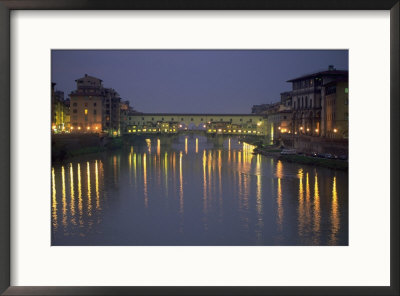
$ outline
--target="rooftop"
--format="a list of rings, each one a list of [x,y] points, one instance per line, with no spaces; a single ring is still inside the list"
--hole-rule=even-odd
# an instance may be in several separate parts
[[[292,82],[306,79],[315,77],[324,76],[344,76],[344,75],[348,76],[348,70],[336,70],[333,66],[329,66],[329,69],[327,70],[317,72],[309,74],[304,75],[299,77],[288,80],[286,81],[288,82]]]

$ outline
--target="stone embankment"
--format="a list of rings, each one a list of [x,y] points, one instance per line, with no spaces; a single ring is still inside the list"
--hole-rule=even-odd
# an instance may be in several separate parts
[[[106,134],[100,134],[53,134],[51,142],[52,156],[52,161],[60,161],[71,157],[80,155],[85,154],[96,153],[114,149],[122,147],[123,142],[121,138],[116,138],[110,137]]]

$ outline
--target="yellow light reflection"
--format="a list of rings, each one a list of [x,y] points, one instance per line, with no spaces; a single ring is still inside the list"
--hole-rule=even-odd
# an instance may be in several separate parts
[[[299,192],[298,197],[299,201],[298,210],[298,219],[299,235],[301,238],[304,234],[304,226],[305,222],[304,213],[304,198],[303,179],[303,169],[299,169],[298,173],[299,183]]]
[[[57,208],[56,189],[55,179],[55,175],[54,168],[52,168],[52,223],[54,230],[57,230],[58,225]]]
[[[259,240],[259,242],[262,238],[263,220],[263,216],[262,205],[263,205],[262,200],[262,177],[259,173],[257,176],[257,189],[256,200],[257,220],[257,240]]]
[[[338,203],[338,199],[336,185],[336,175],[333,179],[332,196],[331,220],[331,230],[330,245],[336,245],[337,243],[337,235],[339,231],[340,227],[340,219]]]
[[[180,208],[180,212],[182,215],[183,211],[184,202],[183,199],[183,179],[182,162],[182,151],[180,151],[179,162],[179,173],[180,171],[179,179],[180,185],[179,190]]]
[[[207,213],[207,171],[206,173],[207,161],[206,150],[203,150],[203,209],[204,213]]]
[[[71,220],[74,225],[76,224],[75,217],[75,196],[74,187],[73,170],[73,166],[71,162],[70,165],[70,191],[71,199],[70,204],[71,218],[72,218]]]
[[[64,230],[67,226],[67,207],[66,196],[65,179],[65,170],[63,165],[62,168],[62,211],[63,215],[62,217],[62,221],[64,228]]]
[[[276,174],[277,178],[283,178],[283,168],[282,161],[280,160],[278,160],[276,167]]]
[[[82,195],[82,191],[81,174],[80,163],[78,163],[78,169],[77,167],[78,173],[78,203],[79,215],[79,219],[80,225],[83,225],[83,218],[82,220],[83,214],[83,206]]]
[[[310,230],[311,222],[311,213],[310,194],[310,189],[309,178],[309,174],[307,171],[306,176],[306,191],[305,210],[305,222],[307,226],[307,229]]]
[[[161,147],[161,143],[160,139],[157,139],[157,155],[160,155]]]
[[[221,174],[222,164],[221,150],[218,150],[218,173],[219,191],[219,197],[220,209],[222,209],[222,178]]]
[[[281,182],[281,178],[278,178],[277,196],[277,200],[278,216],[277,222],[279,231],[282,231],[283,221],[283,217],[284,211],[283,213],[282,198],[282,193]]]
[[[92,211],[91,194],[90,170],[90,165],[88,161],[87,163],[87,181],[88,199],[87,198],[88,215],[90,216],[92,215]]]
[[[147,183],[147,166],[146,157],[146,153],[144,153],[143,156],[143,173],[144,191],[144,202],[146,209],[148,206],[148,200]]]
[[[96,195],[96,210],[100,210],[100,205],[99,188],[99,178],[98,163],[96,159],[95,164],[95,177]],[[131,159],[130,156],[129,159]]]
[[[315,177],[314,188],[314,212],[313,210],[314,216],[314,224],[313,228],[314,236],[314,244],[317,245],[319,244],[320,224],[321,219],[320,212],[320,201],[318,183],[318,177],[316,173]]]
[[[118,156],[114,155],[113,160],[113,166],[114,180],[114,184],[117,185],[117,157]]]
[[[198,138],[196,138],[196,146],[195,151],[197,155],[198,152]]]
[[[189,153],[188,152],[188,138],[185,138],[185,154]]]
[[[151,139],[145,139],[148,149],[149,154],[151,154]]]
[[[167,197],[168,195],[168,154],[169,153],[165,152],[164,157],[164,175],[165,179],[164,183],[165,187],[165,193]]]

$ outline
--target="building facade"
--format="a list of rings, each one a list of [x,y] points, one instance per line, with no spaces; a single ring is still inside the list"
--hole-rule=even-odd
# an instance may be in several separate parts
[[[85,76],[76,80],[77,89],[70,94],[70,106],[71,128],[71,132],[101,132],[103,127],[103,104],[104,96],[102,80],[85,74]]]
[[[324,113],[324,121],[325,121],[323,134],[328,138],[344,139],[348,139],[348,129],[349,125],[348,122],[349,118],[348,99],[348,95],[349,91],[348,86],[348,81],[344,79],[336,81],[334,81],[324,85],[324,90],[323,88],[325,98]]]
[[[104,87],[101,79],[85,74],[85,76],[76,80],[76,90],[70,93],[70,119],[71,123],[70,130],[72,132],[78,132],[95,133],[104,132],[114,136],[121,134],[121,99],[118,93],[113,89]]]
[[[52,83],[51,88],[51,128],[53,132],[58,133],[67,131],[69,124],[69,115],[68,102],[64,98],[64,92],[55,89],[56,83]]]
[[[324,85],[340,80],[348,80],[348,71],[336,70],[333,66],[329,66],[328,70],[314,73],[295,78],[287,81],[292,83],[291,100],[291,106],[293,111],[292,120],[292,129],[295,134],[325,137],[326,123],[326,100],[324,90]]]

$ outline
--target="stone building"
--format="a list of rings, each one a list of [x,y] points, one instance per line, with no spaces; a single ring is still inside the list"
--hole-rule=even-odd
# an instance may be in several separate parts
[[[348,79],[341,79],[325,84],[323,90],[325,98],[324,111],[322,113],[324,117],[323,120],[325,122],[324,127],[323,133],[327,138],[344,139],[348,138],[348,121],[349,117],[348,100],[348,95],[349,91],[348,86]]]
[[[67,104],[68,103],[64,98],[64,92],[55,89],[56,83],[52,83],[51,86],[51,127],[53,132],[57,133],[66,131],[69,125],[69,112]]]
[[[323,89],[328,83],[344,79],[348,79],[348,71],[336,70],[333,66],[329,66],[328,70],[314,73],[295,78],[287,81],[292,83],[291,100],[291,105],[293,110],[292,121],[292,128],[294,133],[298,134],[316,136],[325,136],[325,100]]]
[[[121,128],[120,124],[121,120],[120,115],[121,103],[121,99],[118,93],[114,89],[110,88],[104,88],[103,109],[103,131],[107,132],[111,135],[120,135],[121,131]]]
[[[290,106],[286,106],[285,102],[278,102],[270,105],[268,109],[263,112],[267,119],[267,136],[269,143],[273,144],[274,143],[278,143],[280,139],[282,134],[291,133],[292,125],[291,118],[292,120],[292,110]]]
[[[103,87],[102,80],[98,78],[85,74],[85,76],[76,80],[77,88],[70,95],[70,108],[71,132],[87,132],[94,133],[105,132],[111,135],[119,135],[121,131],[120,130],[121,115],[120,104],[121,99],[119,95],[114,89]]]
[[[70,93],[70,102],[71,132],[101,132],[103,127],[103,106],[104,94],[102,80],[85,74],[85,76],[76,80],[77,89]]]

